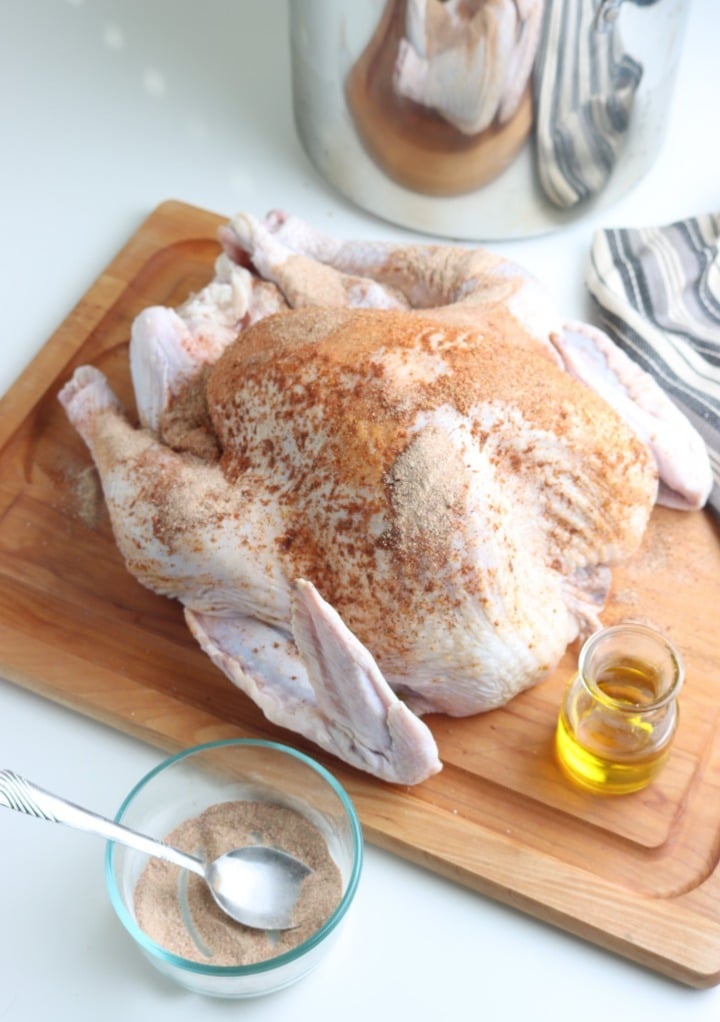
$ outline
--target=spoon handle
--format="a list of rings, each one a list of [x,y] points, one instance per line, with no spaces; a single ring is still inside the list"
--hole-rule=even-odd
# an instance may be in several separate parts
[[[64,799],[45,790],[10,770],[0,770],[0,806],[52,822],[63,823],[77,829],[83,830],[170,862],[204,877],[204,864],[198,859],[155,839],[139,833]]]

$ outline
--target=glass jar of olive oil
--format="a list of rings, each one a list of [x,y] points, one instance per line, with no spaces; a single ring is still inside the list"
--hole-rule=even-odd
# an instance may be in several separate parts
[[[659,772],[668,756],[677,725],[678,713],[677,699],[684,679],[684,670],[679,654],[672,644],[656,630],[638,623],[629,622],[602,629],[590,637],[581,648],[577,672],[567,688],[559,716],[556,735],[556,757],[563,771],[578,787],[600,794],[624,794],[644,788]]]

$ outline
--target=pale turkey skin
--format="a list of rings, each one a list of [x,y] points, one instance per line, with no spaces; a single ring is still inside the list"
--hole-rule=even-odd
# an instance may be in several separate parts
[[[498,706],[545,674],[580,630],[597,625],[596,606],[568,605],[564,582],[579,570],[624,558],[638,546],[654,500],[657,481],[650,456],[605,404],[538,355],[527,353],[506,372],[515,349],[500,338],[491,347],[466,328],[442,327],[404,313],[309,309],[269,321],[250,331],[220,359],[207,380],[208,404],[226,475],[250,480],[249,489],[282,514],[286,530],[276,537],[288,578],[309,578],[374,655],[390,683],[412,707],[462,715]]]
[[[59,395],[69,418],[84,438],[98,468],[118,545],[131,572],[149,588],[182,601],[190,630],[213,662],[275,722],[386,782],[417,784],[442,768],[433,736],[420,716],[431,711],[462,715],[499,707],[552,670],[570,641],[595,629],[609,589],[610,567],[637,549],[655,500],[686,510],[703,506],[713,482],[704,442],[651,377],[628,360],[600,330],[561,320],[545,290],[525,270],[481,248],[338,240],[278,211],[263,220],[241,213],[219,231],[222,248],[211,283],[176,309],[149,307],[133,323],[129,357],[140,429],[132,425],[100,372],[81,366]]]
[[[499,706],[546,675],[574,638],[595,628],[607,591],[606,566],[633,553],[640,541],[658,489],[653,457],[607,404],[538,352],[519,349],[500,335],[491,346],[465,326],[443,325],[409,312],[309,308],[270,316],[244,332],[192,386],[204,388],[215,450],[195,448],[198,422],[191,422],[185,451],[182,432],[174,429],[172,450],[153,430],[132,428],[97,370],[81,369],[60,395],[69,416],[89,445],[101,477],[117,541],[129,568],[145,585],[184,602],[189,628],[217,665],[258,703],[270,719],[302,734],[355,765],[393,782],[415,784],[441,767],[432,735],[416,715],[434,711],[463,716]]]
[[[401,39],[395,66],[394,86],[400,94],[436,111],[463,133],[471,135],[485,130],[495,121],[505,123],[516,111],[531,74],[539,39],[544,0],[481,0],[477,2],[450,0],[409,0],[406,14],[405,37]]]

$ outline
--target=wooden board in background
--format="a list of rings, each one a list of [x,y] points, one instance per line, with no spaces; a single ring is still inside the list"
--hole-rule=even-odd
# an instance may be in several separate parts
[[[225,736],[265,736],[296,744],[325,762],[345,786],[356,804],[368,841],[689,985],[706,986],[720,982],[720,743],[720,645],[717,626],[720,595],[720,538],[709,515],[656,509],[642,551],[616,575],[605,622],[631,616],[654,623],[672,635],[687,665],[680,727],[670,760],[658,781],[644,792],[618,799],[601,799],[568,788],[553,762],[552,739],[561,695],[578,653],[570,650],[550,679],[500,710],[467,719],[429,718],[445,767],[439,775],[414,788],[394,787],[365,776],[267,723],[255,706],[216,670],[191,639],[178,604],[147,592],[127,573],[116,549],[90,458],[55,398],[76,364],[91,362],[106,372],[120,397],[132,406],[126,346],[133,317],[149,303],[177,304],[209,279],[218,249],[215,237],[221,217],[173,201],[158,207],[109,266],[0,403],[0,671],[7,679],[168,751]]]

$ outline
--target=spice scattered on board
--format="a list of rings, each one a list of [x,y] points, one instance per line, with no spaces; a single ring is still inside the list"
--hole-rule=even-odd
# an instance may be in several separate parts
[[[252,929],[232,920],[217,906],[202,879],[162,860],[151,859],[138,879],[134,899],[137,924],[154,941],[175,955],[206,964],[227,966],[250,965],[285,953],[311,936],[329,917],[341,899],[342,879],[321,832],[299,813],[287,807],[259,802],[231,801],[212,806],[201,814],[185,821],[166,836],[165,840],[176,847],[211,859],[234,847],[252,843],[261,843],[280,847],[309,865],[314,871],[304,880],[294,911],[295,928],[283,931],[268,931]]]

